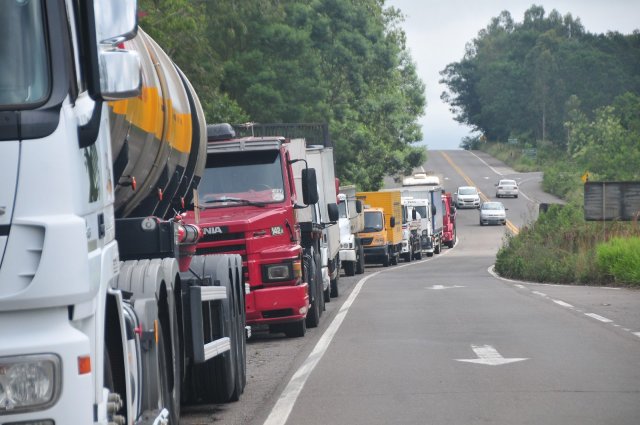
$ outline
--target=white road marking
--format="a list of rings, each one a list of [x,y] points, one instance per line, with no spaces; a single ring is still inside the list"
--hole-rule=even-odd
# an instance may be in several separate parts
[[[471,347],[478,357],[477,359],[455,359],[456,361],[472,363],[492,366],[501,365],[528,360],[528,358],[505,358],[493,347],[489,345],[478,346],[476,345],[471,345]]]
[[[634,332],[632,333],[638,337],[640,337],[640,332]]]
[[[547,297],[547,294],[537,291],[532,291],[533,294],[543,297]]]
[[[513,285],[521,289],[526,289],[526,287],[524,285],[518,284]]]
[[[470,151],[469,151],[470,153],[483,163],[495,173],[497,175],[502,176],[504,175],[500,172],[499,172],[494,168],[487,163],[481,158],[477,156],[477,155]]]
[[[605,323],[610,323],[614,321],[594,313],[585,313],[585,315],[602,322]]]
[[[295,373],[283,391],[267,419],[263,425],[281,425],[285,424],[292,410],[294,405],[308,378],[325,353],[328,347],[344,320],[349,309],[360,292],[365,282],[382,272],[378,271],[360,280],[356,285],[348,298],[342,306],[327,329],[318,342],[309,356]]]
[[[570,304],[560,300],[557,300],[553,299],[552,301],[555,303],[564,307],[570,308],[574,308],[574,306]]]
[[[427,287],[426,289],[440,290],[445,289],[460,288],[464,288],[465,286],[454,285],[452,286],[438,285],[434,285],[431,287]]]

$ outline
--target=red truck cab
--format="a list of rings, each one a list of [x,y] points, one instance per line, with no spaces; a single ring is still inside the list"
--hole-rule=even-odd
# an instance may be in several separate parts
[[[452,249],[455,243],[457,234],[456,229],[456,207],[450,192],[443,192],[442,196],[443,204],[443,235],[442,239],[445,246],[446,246]]]
[[[233,138],[233,128],[216,125],[208,128],[207,158],[204,173],[198,187],[198,201],[188,219],[199,222],[204,234],[198,244],[196,254],[201,255],[216,253],[233,253],[242,255],[244,281],[248,290],[245,296],[247,325],[268,325],[272,331],[282,331],[289,336],[303,336],[306,331],[305,319],[310,305],[307,283],[303,277],[301,233],[294,209],[298,199],[285,139],[280,137],[255,137]]]

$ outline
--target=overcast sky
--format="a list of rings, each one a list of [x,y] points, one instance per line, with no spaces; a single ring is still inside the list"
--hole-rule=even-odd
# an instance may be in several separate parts
[[[426,85],[427,104],[426,113],[420,120],[424,136],[424,143],[431,149],[458,149],[461,139],[470,133],[470,129],[457,123],[449,111],[449,107],[440,100],[440,94],[447,88],[437,82],[440,78],[439,72],[452,62],[460,61],[463,57],[465,44],[477,36],[478,31],[486,27],[492,18],[498,16],[502,10],[509,10],[514,21],[519,23],[523,21],[524,13],[532,4],[543,6],[546,17],[554,8],[563,16],[570,12],[574,18],[580,18],[585,30],[592,33],[604,33],[608,31],[616,31],[626,34],[632,33],[634,29],[640,29],[640,0],[557,0],[553,1],[509,0],[386,0],[386,5],[399,8],[405,16],[404,28],[408,39],[408,46],[417,65],[418,75]]]

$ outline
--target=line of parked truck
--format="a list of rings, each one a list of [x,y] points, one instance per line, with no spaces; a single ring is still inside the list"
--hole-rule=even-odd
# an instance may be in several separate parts
[[[417,173],[412,176],[404,178],[400,188],[386,189],[376,192],[359,192],[355,195],[364,205],[364,228],[360,236],[364,248],[365,260],[380,263],[385,267],[397,264],[401,256],[406,263],[416,259],[421,259],[423,255],[432,256],[441,252],[442,246],[453,247],[456,240],[456,208],[450,193],[443,190],[438,177],[424,173]]]
[[[246,384],[246,340],[257,328],[302,337],[308,327],[318,326],[326,302],[339,295],[340,270],[352,275],[364,272],[365,262],[377,255],[385,263],[439,253],[442,245],[455,241],[455,221],[448,198],[438,189],[410,193],[358,193],[353,186],[340,187],[335,177],[332,146],[326,126],[253,126],[207,125],[197,94],[184,74],[151,38],[137,27],[137,6],[131,0],[8,1],[0,17],[11,43],[0,43],[0,68],[3,82],[0,98],[0,208],[0,422],[27,424],[179,424],[180,404],[239,400]],[[323,136],[299,136],[309,131]]]

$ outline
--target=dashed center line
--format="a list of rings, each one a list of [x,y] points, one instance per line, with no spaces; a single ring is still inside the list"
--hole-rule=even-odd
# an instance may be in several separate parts
[[[614,321],[594,313],[585,313],[585,315],[602,322],[605,323],[610,323]]]
[[[557,300],[553,299],[552,301],[555,303],[564,307],[570,308],[574,308],[574,306],[561,300]]]
[[[547,297],[547,294],[537,291],[532,291],[533,294],[543,297]]]

